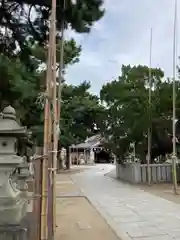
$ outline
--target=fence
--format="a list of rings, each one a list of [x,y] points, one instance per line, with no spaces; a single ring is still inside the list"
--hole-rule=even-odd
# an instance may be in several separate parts
[[[117,162],[116,167],[116,174],[117,178],[133,183],[146,183],[147,181],[147,173],[148,171],[147,164],[132,163],[118,164]],[[168,182],[172,182],[172,165],[167,163],[163,163],[165,164],[150,164],[150,176],[151,182],[155,183]],[[177,165],[177,178],[179,182],[180,180],[180,166],[178,163]]]

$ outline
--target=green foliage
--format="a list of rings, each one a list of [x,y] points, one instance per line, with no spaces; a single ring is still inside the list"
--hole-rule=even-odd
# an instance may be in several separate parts
[[[91,136],[95,133],[94,124],[98,128],[100,124],[101,118],[104,108],[100,105],[97,97],[89,93],[90,83],[84,82],[78,86],[66,85],[64,86],[62,94],[62,102],[61,123],[61,127],[60,125],[61,130],[60,141],[63,146],[66,147],[72,144],[78,143],[85,140],[87,137]]]
[[[37,141],[42,144],[43,134],[43,108],[45,83],[46,67],[47,51],[46,43],[49,36],[49,19],[51,11],[51,0],[25,0],[21,1],[17,0],[3,0],[0,4],[0,69],[0,111],[5,105],[10,104],[18,110],[18,116],[23,124],[32,129]],[[91,95],[88,91],[90,87],[90,83],[84,83],[79,86],[69,86],[65,84],[63,91],[61,130],[62,130],[61,139],[62,145],[67,146],[75,141],[79,141],[83,140],[88,136],[92,134],[93,126],[99,118],[98,114],[102,111],[102,107],[100,107],[98,98]],[[98,21],[104,14],[102,8],[103,0],[77,0],[75,5],[69,0],[66,1],[65,11],[64,12],[63,0],[57,0],[57,56],[57,72],[59,67],[60,49],[61,42],[60,33],[63,18],[65,21],[65,28],[69,27],[78,33],[89,32],[94,22]],[[67,65],[73,64],[79,61],[81,47],[76,45],[75,41],[72,39],[69,41],[65,41],[64,48],[64,72],[66,69]]]
[[[10,104],[16,108],[18,116],[23,124],[30,128],[33,127],[34,131],[33,132],[37,133],[38,138],[42,138],[44,132],[41,131],[42,127],[37,127],[43,125],[43,108],[42,104],[43,100],[42,98],[44,90],[46,72],[44,68],[40,67],[45,63],[45,57],[47,53],[47,49],[37,44],[32,45],[31,42],[26,42],[27,45],[31,46],[31,52],[29,64],[23,63],[19,56],[20,52],[16,52],[16,55],[12,58],[6,56],[2,54],[0,56],[0,107],[1,111],[5,105]],[[79,61],[79,57],[81,49],[81,47],[77,46],[74,40],[72,39],[69,41],[65,41],[64,54],[65,63],[64,67],[65,69],[68,64],[72,64]],[[59,62],[57,62],[57,67],[59,66]],[[57,56],[57,61],[60,59]]]
[[[107,106],[106,111],[106,118],[101,126],[101,131],[107,142],[108,147],[112,149],[119,159],[123,161],[125,156],[128,152],[130,142],[134,142],[138,149],[140,145],[143,146],[147,138],[147,131],[149,126],[153,123],[153,133],[152,138],[163,138],[164,130],[165,128],[170,134],[172,127],[172,81],[163,79],[164,75],[163,71],[160,69],[151,69],[152,75],[152,103],[150,107],[148,102],[149,82],[149,69],[145,66],[135,66],[133,67],[129,66],[122,66],[122,73],[119,78],[103,86],[100,93],[101,101]],[[180,106],[180,95],[179,93],[180,85],[179,81],[176,82],[177,102],[177,106]],[[180,113],[177,107],[177,117]],[[151,140],[155,142],[155,139]],[[139,149],[140,152],[143,149]]]
[[[49,36],[49,18],[51,10],[51,0],[25,0],[21,1],[17,0],[3,0],[0,4],[0,10],[1,14],[0,19],[0,53],[0,96],[1,110],[6,104],[10,104],[18,110],[18,115],[23,124],[31,128],[38,142],[42,144],[43,130],[43,109],[45,81],[45,68],[42,67],[46,64],[47,54],[46,42]],[[87,136],[92,134],[93,128],[91,127],[95,124],[97,116],[96,112],[100,111],[100,107],[98,98],[91,95],[88,91],[90,87],[90,83],[84,83],[77,87],[65,85],[63,91],[61,130],[62,131],[61,138],[62,145],[67,146],[75,141],[84,140]],[[60,49],[61,42],[60,35],[60,31],[63,18],[65,21],[65,28],[69,27],[79,33],[85,32],[89,32],[94,22],[98,20],[103,16],[104,12],[102,9],[103,0],[77,0],[75,5],[69,0],[66,1],[65,11],[64,12],[63,0],[57,0],[57,72],[59,67]],[[65,41],[64,48],[64,71],[66,70],[66,66],[78,62],[81,49],[72,38],[70,41]]]
[[[33,134],[38,144],[43,144],[43,125],[44,119],[43,104],[44,100],[43,96],[43,92],[40,94],[44,87],[42,87],[42,80],[44,76],[44,71],[38,71],[39,64],[43,63],[41,56],[45,56],[43,51],[42,54],[37,54],[38,50],[35,56],[33,56],[33,63],[37,62],[36,68],[30,70],[27,65],[25,65],[17,58],[11,61],[5,56],[1,55],[0,62],[0,94],[1,110],[6,104],[10,104],[18,110],[17,112],[22,124],[25,125],[32,130]],[[99,125],[101,120],[100,119],[101,113],[103,112],[103,108],[99,103],[98,97],[89,93],[90,85],[87,81],[77,86],[64,84],[62,92],[62,98],[61,123],[60,121],[61,129],[60,140],[61,146],[67,147],[71,144],[85,140],[86,138],[94,133],[94,125]],[[79,58],[74,54],[69,60],[65,59],[67,64],[72,62]]]
[[[64,67],[66,67],[69,65],[71,65],[77,63],[79,60],[80,55],[81,51],[81,46],[77,46],[77,45],[74,39],[72,39],[68,41],[64,41]],[[32,54],[38,62],[38,63],[42,64],[46,64],[48,51],[47,47],[42,46],[37,43],[33,45],[31,49]],[[57,68],[58,68],[60,60],[60,53],[61,45],[61,41],[60,39],[57,43],[56,47],[57,49],[56,54]]]
[[[4,55],[12,56],[14,55],[18,45],[21,50],[21,59],[25,60],[28,56],[30,51],[29,47],[26,43],[27,39],[32,41],[32,43],[37,42],[41,45],[45,45],[48,38],[49,26],[49,18],[51,10],[51,0],[25,0],[21,1],[17,0],[3,0],[0,4],[0,10],[1,14],[0,19],[0,52],[6,54]],[[89,32],[94,22],[98,21],[103,15],[105,11],[101,9],[103,2],[102,0],[77,0],[77,3],[74,5],[70,0],[66,0],[65,12],[63,9],[63,4],[64,0],[57,0],[57,30],[60,31],[63,17],[66,23],[66,27],[69,26],[75,31],[80,33],[85,32]]]
[[[27,101],[36,97],[37,90],[39,89],[39,73],[35,71],[33,72],[29,69],[17,58],[11,59],[11,60],[7,57],[1,54],[0,57],[0,95],[1,109],[3,106],[4,102],[6,102],[10,104],[15,105],[19,108],[23,107],[22,105],[22,101]],[[35,91],[29,91],[30,89]]]

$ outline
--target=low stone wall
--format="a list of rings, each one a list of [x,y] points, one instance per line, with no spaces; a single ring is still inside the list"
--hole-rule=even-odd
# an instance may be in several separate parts
[[[147,181],[147,173],[148,167],[147,169],[147,164],[131,163],[120,164],[116,163],[116,174],[117,178],[122,180],[137,184],[138,183],[146,183]],[[166,182],[172,182],[172,165],[167,163],[163,163],[165,164],[150,164],[150,174],[151,182],[155,183]],[[177,178],[179,182],[180,180],[180,166],[178,163],[177,165]]]
[[[123,180],[133,183],[139,183],[140,181],[140,164],[134,163],[126,163],[122,165],[123,164],[120,164],[116,163],[116,174],[117,178]]]

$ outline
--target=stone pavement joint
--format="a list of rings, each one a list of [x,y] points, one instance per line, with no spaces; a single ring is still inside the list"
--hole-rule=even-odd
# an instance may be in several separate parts
[[[151,194],[125,183],[111,179],[103,175],[107,170],[108,166],[105,165],[101,166],[92,167],[92,169],[72,176],[73,181],[81,188],[84,194],[95,207],[107,222],[122,240],[175,240],[180,239],[180,205],[177,204]]]

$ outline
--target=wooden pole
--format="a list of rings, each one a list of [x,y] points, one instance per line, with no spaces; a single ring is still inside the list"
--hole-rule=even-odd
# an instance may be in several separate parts
[[[57,111],[57,92],[56,73],[56,0],[53,0],[54,23],[53,28],[54,26],[54,32],[53,30],[54,35],[53,38],[54,42],[53,47],[54,47],[53,56],[53,78],[54,82],[53,89],[53,163],[52,167],[53,167],[52,171],[53,187],[53,207],[52,205],[53,211],[53,235],[55,238],[56,226],[56,180],[57,162],[57,157],[58,139],[58,135],[59,131],[58,126],[59,125]]]
[[[52,18],[53,24],[52,29],[53,27],[52,34],[53,35],[52,38],[53,58],[52,68],[53,86],[53,124],[52,128],[53,132],[53,153],[52,172],[52,182],[53,202],[52,210],[53,208],[53,239],[55,238],[56,226],[56,180],[57,160],[57,153],[58,137],[58,133],[57,128],[58,124],[57,105],[57,91],[56,72],[56,0],[52,0]]]
[[[175,127],[176,113],[176,81],[175,83],[176,77],[176,35],[177,17],[177,0],[175,0],[174,15],[174,28],[173,45],[173,116],[172,121],[173,139],[173,151],[172,160],[173,178],[173,182],[174,194],[178,195],[177,190],[177,184],[176,167],[176,161],[177,157],[176,148],[176,131]]]
[[[62,86],[63,77],[63,73],[64,59],[64,38],[65,22],[65,17],[64,15],[66,0],[63,0],[63,11],[61,31],[60,54],[59,71],[59,79],[58,96],[58,118],[60,122],[61,103]]]
[[[49,39],[48,44],[48,55],[47,64],[46,85],[46,95],[44,113],[44,149],[43,153],[46,157],[47,154],[49,156],[43,160],[42,173],[42,191],[41,212],[41,240],[48,240],[49,236],[48,235],[48,195],[49,194],[48,189],[49,177],[51,177],[49,170],[49,166],[51,165],[51,153],[50,153],[52,149],[51,144],[51,128],[52,130],[51,113],[52,89],[52,57],[53,27],[52,29],[53,20],[52,22],[53,16],[53,12],[51,12],[50,21]]]
[[[61,27],[61,36],[60,49],[60,53],[59,70],[59,79],[58,90],[58,94],[57,99],[58,97],[57,108],[58,108],[57,113],[58,114],[57,118],[58,122],[57,123],[57,127],[59,130],[59,132],[57,142],[60,138],[60,128],[61,112],[61,99],[62,91],[63,75],[64,58],[64,34],[65,22],[65,18],[64,14],[65,8],[66,0],[63,0],[63,13]]]
[[[51,39],[51,31],[49,34],[48,54],[47,68],[46,81],[46,95],[44,113],[44,146],[43,153],[44,155],[48,155],[48,158],[44,158],[42,166],[42,186],[41,215],[41,240],[48,240],[48,229],[47,227],[48,223],[47,219],[48,209],[48,164],[50,158],[49,157],[49,133],[50,121],[49,117],[51,113],[50,110],[50,103],[51,105],[50,98],[50,88],[51,68],[51,43],[50,45]]]
[[[152,124],[151,122],[152,118],[151,113],[152,115],[152,106],[151,108],[152,102],[152,71],[151,69],[152,65],[151,67],[152,61],[152,30],[151,28],[150,35],[150,47],[149,68],[149,125],[150,123],[148,130],[148,149],[147,166],[147,173],[148,183],[150,186],[151,182],[151,178],[150,168],[151,152],[151,124]]]

